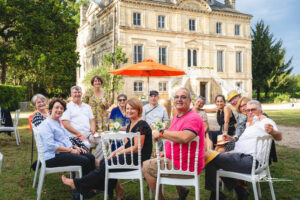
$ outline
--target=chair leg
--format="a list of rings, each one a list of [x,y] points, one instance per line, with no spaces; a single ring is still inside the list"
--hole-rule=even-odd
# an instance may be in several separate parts
[[[141,174],[140,181],[140,190],[141,200],[144,200],[143,185],[143,179]]]
[[[40,162],[38,158],[37,160],[36,169],[35,170],[35,174],[33,184],[33,186],[31,187],[35,188],[37,177],[38,172],[39,168],[39,167]]]
[[[261,183],[257,182],[257,186],[258,194],[259,198],[262,198],[261,189],[260,184]]]
[[[149,199],[152,200],[152,189],[151,191],[150,186],[148,186],[149,188]]]
[[[219,173],[217,170],[216,177],[216,200],[219,200],[219,180],[220,176],[219,178]]]
[[[43,183],[45,174],[45,169],[41,169],[40,173],[38,186],[37,191],[37,200],[40,200],[41,196]]]
[[[16,129],[17,133],[19,142],[19,145],[21,143],[20,136],[18,129],[17,127]]]
[[[159,199],[159,195],[160,181],[160,177],[157,177],[156,189],[155,196],[155,200],[158,200]]]
[[[273,186],[271,178],[270,177],[269,184],[269,185],[272,197],[272,200],[276,200],[276,198]]]
[[[199,191],[200,193],[199,186],[199,180],[200,179],[196,180],[195,193],[195,200],[200,200],[200,198]]]
[[[104,196],[104,200],[107,200],[108,190],[108,178],[106,173],[105,180],[105,187]]]
[[[78,178],[82,178],[82,172],[81,168],[78,172],[77,176]],[[83,200],[83,196],[84,195],[80,194],[80,200]]]
[[[259,200],[257,189],[257,186],[255,181],[252,181],[252,183],[254,195],[255,200]]]
[[[19,139],[17,135],[17,130],[15,128],[14,132],[16,140],[16,144],[19,145]]]

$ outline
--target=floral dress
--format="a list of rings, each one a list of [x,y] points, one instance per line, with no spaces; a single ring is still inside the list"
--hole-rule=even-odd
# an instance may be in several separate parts
[[[108,114],[105,107],[106,99],[105,100],[105,95],[102,97],[97,97],[94,92],[93,89],[89,89],[84,95],[82,99],[83,102],[89,104],[91,107],[93,112],[94,118],[95,116],[96,130],[102,129],[100,130],[106,131],[107,129],[108,118]]]

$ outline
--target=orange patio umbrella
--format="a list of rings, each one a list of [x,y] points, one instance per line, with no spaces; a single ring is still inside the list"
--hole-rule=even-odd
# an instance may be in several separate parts
[[[151,59],[146,59],[142,61],[142,62],[124,67],[116,70],[110,71],[109,73],[117,75],[136,76],[145,76],[147,77],[148,87],[148,93],[149,91],[149,77],[152,76],[176,76],[185,75],[185,72],[176,68],[172,67],[162,64],[156,62]]]

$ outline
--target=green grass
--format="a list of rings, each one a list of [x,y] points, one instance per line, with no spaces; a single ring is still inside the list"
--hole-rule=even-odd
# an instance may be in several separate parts
[[[21,137],[21,145],[17,147],[14,136],[8,137],[2,133],[0,135],[0,150],[4,156],[2,171],[0,175],[0,200],[29,200],[36,199],[36,189],[32,189],[32,184],[34,172],[29,170],[31,150],[31,132],[28,128],[27,119],[21,119],[19,128]],[[279,163],[272,163],[271,172],[273,178],[284,178],[292,180],[292,182],[274,182],[274,188],[277,199],[300,199],[300,167],[299,163],[300,157],[300,149],[292,149],[278,146],[278,151]],[[70,189],[62,184],[60,178],[61,174],[51,174],[46,176],[44,181],[42,199],[57,200],[71,199]],[[125,180],[120,182],[125,189],[124,198],[130,200],[140,199],[139,184],[137,181],[133,182]],[[204,173],[202,173],[200,177],[200,195],[201,199],[209,199],[209,191],[204,190]],[[165,186],[165,195],[166,199],[177,199],[175,187],[171,186]],[[267,183],[261,183],[262,189],[263,199],[271,199],[271,197]],[[144,193],[145,199],[148,199],[149,194],[146,188],[146,184],[144,181]],[[191,191],[187,199],[194,199],[194,189],[189,187]],[[103,199],[103,193],[99,193],[93,200],[99,199]],[[225,192],[229,200],[232,199],[232,193],[227,191]],[[253,199],[251,185],[248,186],[252,196],[248,199]],[[36,152],[34,152],[34,158],[36,158]]]
[[[272,119],[278,124],[286,126],[293,126],[300,127],[300,110],[281,110],[279,111],[265,111],[265,113],[267,113],[271,119]]]

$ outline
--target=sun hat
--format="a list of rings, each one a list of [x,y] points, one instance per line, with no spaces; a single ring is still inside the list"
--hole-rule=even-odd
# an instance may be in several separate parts
[[[205,153],[205,165],[206,165],[219,155],[220,153],[216,151],[211,150],[207,150]]]
[[[240,95],[240,93],[239,93],[235,90],[231,90],[228,94],[227,99],[229,103],[233,97]]]
[[[218,135],[217,137],[217,141],[216,145],[222,145],[227,143],[228,142],[230,141],[224,140],[222,135]]]

